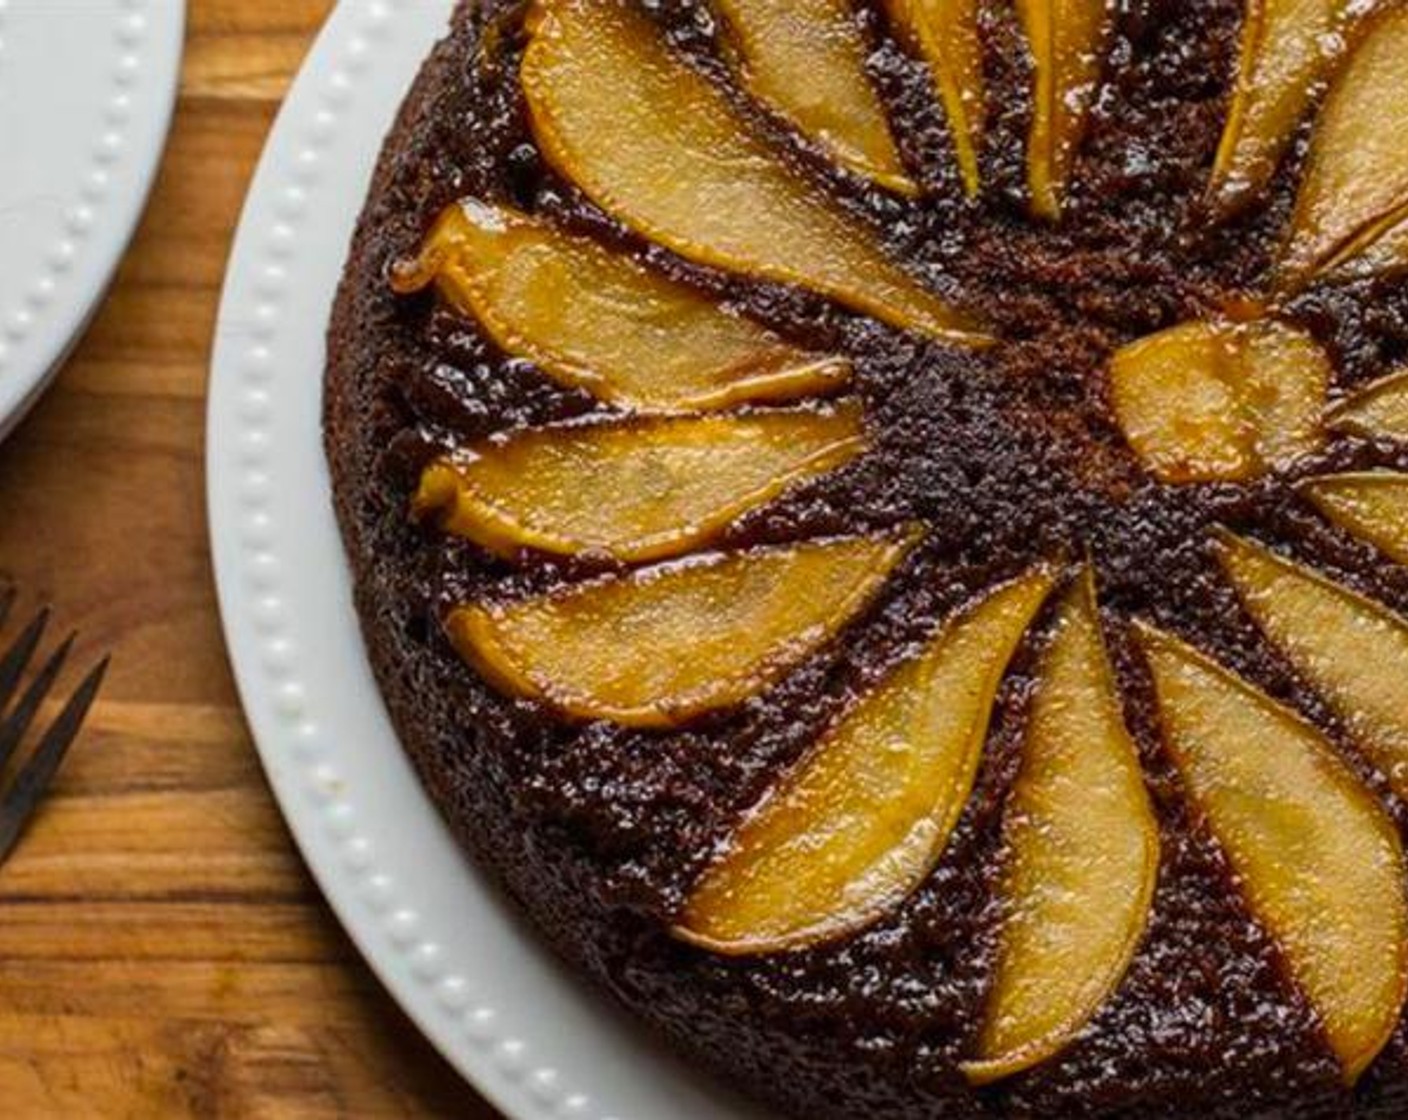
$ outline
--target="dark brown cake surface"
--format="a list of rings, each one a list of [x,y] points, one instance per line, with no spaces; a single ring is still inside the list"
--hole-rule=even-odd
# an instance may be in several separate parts
[[[525,11],[493,0],[463,7],[414,87],[389,138],[352,250],[329,334],[325,437],[366,643],[400,736],[447,820],[559,950],[680,1048],[800,1117],[1071,1116],[1394,1116],[1408,1114],[1408,1038],[1402,1025],[1352,1092],[1274,941],[1251,915],[1207,826],[1190,809],[1160,738],[1150,682],[1128,626],[1138,616],[1180,635],[1309,718],[1355,761],[1345,730],[1253,626],[1206,545],[1213,525],[1263,541],[1397,610],[1408,610],[1408,573],[1314,513],[1293,488],[1304,477],[1371,467],[1408,469],[1408,453],[1385,441],[1339,438],[1293,470],[1243,484],[1165,485],[1143,471],[1110,418],[1106,372],[1111,354],[1137,338],[1234,305],[1267,271],[1300,177],[1305,131],[1264,204],[1225,224],[1203,221],[1199,211],[1235,68],[1243,5],[1227,0],[1124,4],[1060,226],[1026,217],[1023,171],[1029,65],[1012,10],[984,4],[983,37],[994,106],[980,203],[964,202],[941,115],[921,67],[896,46],[880,13],[864,10],[877,50],[870,63],[908,161],[931,190],[921,202],[902,200],[839,175],[790,134],[777,141],[887,235],[890,250],[985,316],[1002,343],[980,354],[927,342],[791,290],[724,277],[634,239],[550,170],[534,142],[518,82]],[[921,522],[929,531],[874,604],[834,642],[757,699],[668,733],[563,721],[533,702],[508,700],[463,663],[440,626],[450,606],[600,574],[597,562],[539,557],[509,564],[408,518],[419,469],[437,453],[492,433],[606,410],[587,395],[559,387],[428,294],[395,296],[386,280],[391,264],[413,256],[441,210],[465,196],[501,201],[633,250],[662,270],[725,296],[797,342],[840,350],[852,359],[876,447],[866,457],[747,516],[724,536],[728,548]],[[682,944],[668,933],[692,884],[743,814],[809,746],[854,691],[877,679],[946,614],[994,582],[1051,556],[1089,557],[1098,575],[1106,635],[1161,826],[1162,858],[1149,928],[1122,985],[1071,1047],[1031,1071],[975,1091],[957,1069],[974,1044],[993,965],[1002,808],[1013,781],[1044,623],[1035,628],[1004,680],[976,788],[936,871],[898,908],[860,933],[800,952],[731,960]],[[1408,289],[1370,281],[1313,289],[1284,309],[1333,355],[1337,396],[1392,370],[1408,352]],[[714,23],[691,0],[669,0],[651,9],[679,50],[712,58]],[[1408,813],[1367,764],[1355,763],[1401,827]]]

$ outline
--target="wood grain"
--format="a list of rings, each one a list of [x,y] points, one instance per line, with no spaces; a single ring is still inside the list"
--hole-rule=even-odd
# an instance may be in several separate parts
[[[0,573],[20,582],[30,603],[52,599],[62,625],[80,629],[79,663],[115,651],[108,687],[45,808],[0,878],[0,1111],[5,1117],[465,1117],[486,1120],[494,1115],[439,1059],[379,987],[327,910],[294,849],[262,777],[239,710],[219,631],[206,536],[202,470],[207,361],[229,242],[252,169],[277,107],[332,0],[192,0],[180,103],[167,157],[145,221],[101,314],[48,397],[0,452]]]

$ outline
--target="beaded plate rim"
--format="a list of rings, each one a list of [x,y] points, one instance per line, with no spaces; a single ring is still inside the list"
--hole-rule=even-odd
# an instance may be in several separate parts
[[[16,301],[0,306],[0,440],[18,424],[55,376],[96,310],[137,227],[156,179],[174,115],[186,25],[186,0],[98,0],[89,18],[101,17],[112,25],[102,47],[105,53],[77,75],[68,68],[40,68],[38,89],[27,84],[37,76],[31,67],[22,72],[24,101],[42,104],[49,95],[42,86],[45,80],[63,80],[68,97],[95,111],[99,119],[96,135],[74,136],[61,132],[45,141],[49,150],[20,153],[43,163],[71,160],[72,145],[87,149],[82,175],[56,195],[61,209],[40,259],[18,262],[32,274]],[[0,93],[5,92],[5,41],[21,20],[72,19],[74,15],[31,0],[0,0]]]

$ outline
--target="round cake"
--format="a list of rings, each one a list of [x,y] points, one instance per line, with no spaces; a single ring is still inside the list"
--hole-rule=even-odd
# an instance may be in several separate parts
[[[1371,0],[1137,0],[487,0],[462,5],[409,95],[383,152],[330,323],[324,435],[367,648],[403,744],[453,830],[563,955],[687,1055],[798,1118],[1392,1116],[1408,1114],[1408,862],[1408,142],[1408,6]]]

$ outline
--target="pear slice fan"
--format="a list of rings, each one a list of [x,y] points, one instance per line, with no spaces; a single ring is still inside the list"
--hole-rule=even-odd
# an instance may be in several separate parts
[[[427,291],[504,354],[599,405],[587,419],[524,426],[442,450],[425,463],[410,511],[426,532],[454,537],[510,566],[561,565],[549,581],[457,603],[443,628],[464,661],[507,697],[568,722],[604,721],[659,734],[740,711],[808,660],[830,658],[842,634],[864,641],[868,619],[926,533],[916,526],[749,545],[746,529],[775,504],[857,466],[871,450],[864,380],[851,355],[790,336],[717,295],[739,281],[794,287],[925,345],[970,352],[997,344],[975,310],[892,254],[885,236],[832,188],[846,181],[903,210],[922,195],[868,68],[875,30],[847,0],[717,0],[719,72],[705,71],[628,0],[533,0],[519,79],[527,119],[543,161],[621,231],[610,241],[501,201],[473,197],[450,207],[390,279],[401,294]],[[673,915],[673,935],[701,952],[734,958],[815,950],[880,928],[931,882],[975,789],[998,696],[1023,648],[1034,666],[1017,770],[1003,806],[994,958],[981,1027],[961,1070],[982,1086],[1060,1059],[1120,989],[1155,910],[1162,832],[1142,767],[1150,749],[1173,761],[1181,791],[1233,869],[1247,910],[1274,940],[1350,1084],[1372,1064],[1399,1022],[1408,988],[1408,870],[1380,788],[1408,797],[1408,621],[1339,574],[1315,570],[1284,545],[1216,529],[1206,541],[1250,622],[1344,730],[1334,738],[1179,636],[1127,617],[1117,623],[1154,689],[1158,742],[1139,742],[1125,721],[1125,674],[1113,666],[1097,556],[1078,571],[1050,556],[976,594],[844,702],[810,747],[731,826]],[[1113,347],[1101,381],[1112,422],[1151,487],[1285,486],[1304,511],[1383,564],[1408,564],[1408,464],[1377,470],[1312,469],[1334,440],[1374,449],[1408,444],[1408,372],[1345,394],[1336,384],[1336,348],[1294,316],[1294,297],[1320,285],[1390,281],[1408,262],[1408,7],[1364,0],[1246,0],[1236,74],[1203,203],[1212,221],[1230,220],[1267,196],[1305,124],[1309,143],[1287,229],[1260,294]],[[1082,147],[1123,18],[1113,0],[1016,0],[1013,16],[1030,55],[1025,201],[1033,224],[1059,223],[1078,209]],[[881,29],[927,70],[964,194],[981,206],[990,119],[980,4],[973,0],[884,0]],[[760,114],[839,172],[829,179],[797,159]]]

